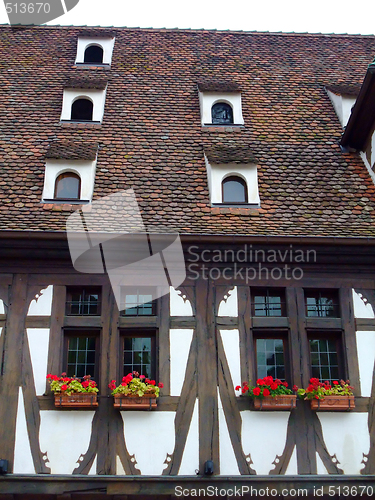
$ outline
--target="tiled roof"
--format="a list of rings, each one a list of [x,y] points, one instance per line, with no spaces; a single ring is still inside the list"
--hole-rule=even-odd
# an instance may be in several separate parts
[[[375,187],[360,157],[355,154],[343,154],[339,145],[342,129],[325,89],[337,85],[360,86],[375,52],[375,36],[247,33],[110,28],[116,38],[111,67],[106,73],[108,80],[103,124],[61,124],[62,89],[70,79],[102,80],[103,70],[74,66],[78,38],[86,29],[75,27],[56,27],[44,26],[18,29],[6,27],[0,28],[0,113],[0,226],[2,230],[64,231],[66,218],[77,207],[41,204],[45,161],[54,142],[99,143],[94,193],[94,200],[122,189],[134,188],[145,223],[151,231],[179,231],[183,234],[205,234],[289,236],[375,237]],[[210,206],[204,151],[218,148],[243,148],[251,152],[257,160],[261,209]],[[241,88],[244,127],[202,127],[197,82],[216,81],[233,82]],[[108,29],[88,29],[102,37]]]
[[[356,97],[359,93],[360,91],[361,85],[357,84],[358,85],[328,85],[326,88],[337,95],[343,95],[352,96]]]
[[[52,142],[46,154],[46,158],[53,159],[80,160],[95,160],[98,148],[98,144],[94,143],[66,141],[56,141]]]
[[[211,91],[220,92],[240,92],[240,88],[238,84],[234,82],[229,82],[231,81],[225,82],[218,81],[212,80],[214,81],[204,81],[198,82],[198,89],[202,92],[213,92]]]
[[[214,147],[205,149],[205,154],[210,163],[217,164],[226,164],[230,163],[241,164],[253,163],[257,162],[257,161],[253,153],[249,149],[248,147],[223,147],[218,146]]]
[[[91,78],[86,74],[85,77],[77,78],[69,78],[64,85],[65,88],[92,89],[104,90],[107,86],[108,80],[105,79]]]

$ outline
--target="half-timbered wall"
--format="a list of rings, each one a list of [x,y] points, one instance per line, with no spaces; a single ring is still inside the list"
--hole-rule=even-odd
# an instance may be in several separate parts
[[[375,352],[375,295],[372,277],[357,279],[353,274],[340,277],[328,271],[322,279],[309,270],[303,280],[273,282],[262,280],[248,284],[240,280],[188,279],[181,287],[158,300],[156,317],[120,317],[111,289],[105,276],[82,276],[71,272],[56,274],[15,273],[1,275],[0,328],[0,418],[5,424],[0,427],[1,458],[9,460],[9,467],[14,473],[136,475],[174,476],[202,474],[205,461],[213,459],[215,475],[238,476],[242,475],[373,474],[375,470],[375,432],[373,421],[375,387],[374,374]],[[307,333],[311,330],[341,330],[344,341],[346,373],[355,387],[356,410],[346,413],[313,413],[305,402],[299,401],[293,412],[255,412],[248,399],[233,389],[243,381],[255,379],[254,337],[258,332],[282,328],[288,340],[291,381],[300,386],[306,386],[310,375]],[[142,331],[145,327],[156,332],[156,376],[164,384],[157,410],[149,412],[114,410],[107,386],[108,381],[119,376],[119,334],[126,329]],[[99,385],[99,408],[95,411],[55,409],[46,380],[46,373],[60,374],[63,368],[64,331],[68,329],[96,329],[100,335]],[[283,286],[288,313],[284,318],[258,318],[251,314],[251,299],[254,286]],[[67,286],[101,286],[101,316],[65,316],[65,306]],[[306,318],[303,292],[308,287],[337,289],[342,313],[340,318]]]

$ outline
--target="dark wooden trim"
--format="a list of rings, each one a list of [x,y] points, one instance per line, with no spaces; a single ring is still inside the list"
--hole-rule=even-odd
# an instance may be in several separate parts
[[[203,471],[206,460],[212,460],[214,464],[214,474],[220,474],[219,434],[218,417],[218,396],[217,392],[218,378],[217,353],[217,343],[215,323],[215,292],[213,284],[210,280],[198,280],[196,287],[197,326],[196,330],[197,340],[198,393],[199,403],[199,471]]]
[[[32,455],[35,471],[38,475],[40,473],[49,474],[52,470],[45,464],[48,462],[47,453],[40,450],[39,438],[40,422],[40,409],[38,400],[36,396],[36,392],[32,364],[28,341],[28,337],[25,333],[23,349],[22,380],[22,385],[25,411],[26,421],[31,453]]]
[[[50,316],[28,316],[26,319],[26,328],[50,328],[51,318]]]
[[[197,389],[197,334],[194,332],[190,347],[184,381],[174,421],[175,431],[175,446],[172,454],[168,454],[164,463],[168,465],[163,471],[163,476],[170,475],[177,475],[180,468],[194,410],[195,403],[198,396]]]
[[[170,317],[170,296],[168,294],[162,296],[159,300],[159,328],[157,337],[158,369],[158,380],[162,382],[165,386],[161,390],[161,394],[170,394],[170,335],[169,331]]]
[[[154,498],[165,495],[170,495],[175,499],[175,487],[180,484],[183,489],[196,490],[200,488],[206,488],[211,485],[219,490],[224,489],[240,489],[244,486],[258,490],[268,488],[277,491],[278,496],[282,496],[282,490],[299,489],[305,489],[308,495],[312,498],[317,489],[322,487],[324,494],[328,497],[329,487],[335,484],[349,487],[362,485],[375,487],[375,476],[343,475],[333,476],[329,475],[253,476],[238,476],[230,477],[224,476],[220,477],[180,476],[176,477],[160,476],[156,477],[128,476],[82,476],[76,475],[69,477],[65,475],[37,475],[33,476],[21,475],[5,475],[0,477],[0,487],[3,495],[10,494],[23,495],[27,492],[33,491],[35,495],[51,494],[55,495],[81,493],[87,492],[91,494],[98,493],[109,495],[126,495],[143,496],[148,495]]]
[[[237,286],[238,310],[238,323],[240,347],[240,356],[241,378],[242,382],[251,380],[255,381],[255,372],[256,374],[253,346],[252,320],[251,313],[251,292],[248,286]]]
[[[288,328],[289,326],[289,319],[286,317],[254,317],[253,316],[252,321],[253,328]]]
[[[155,316],[131,316],[127,317],[119,316],[119,327],[122,328],[157,328],[158,324],[158,318]]]
[[[13,277],[13,282],[10,293],[10,297],[6,325],[1,336],[3,339],[3,349],[2,356],[3,362],[1,376],[0,407],[0,439],[0,447],[2,458],[8,460],[8,471],[13,472],[15,441],[16,422],[19,392],[18,388],[22,385],[22,369],[23,345],[25,333],[25,319],[29,305],[28,296],[27,275],[23,274],[15,274]],[[7,425],[3,425],[6,421]]]
[[[49,346],[47,368],[47,373],[58,375],[62,372],[63,348],[63,326],[65,311],[65,307],[66,287],[62,286],[54,285],[53,289],[52,308],[51,313]],[[50,393],[49,384],[46,382],[46,393]]]
[[[359,368],[357,347],[356,338],[356,331],[353,300],[352,295],[352,290],[349,288],[340,288],[339,292],[340,306],[342,319],[345,353],[349,380],[354,388],[354,394],[358,397],[360,394],[360,383]]]
[[[317,318],[307,318],[307,316],[305,321],[306,329],[317,329],[321,330],[328,329],[334,329],[338,330],[342,328],[342,319],[340,318],[323,318],[325,317]]]
[[[218,316],[216,319],[216,323],[218,327],[220,327],[224,329],[238,329],[239,325],[238,318],[236,317],[222,317]]]
[[[100,328],[102,323],[101,316],[64,316],[64,322],[63,324],[64,328]]]
[[[220,397],[222,404],[228,431],[240,474],[244,475],[255,474],[255,470],[251,468],[252,461],[250,455],[245,455],[243,451],[241,437],[242,421],[236,400],[233,381],[230,372],[221,336],[219,331],[217,336],[218,356],[218,380]]]
[[[375,319],[367,318],[358,318],[356,319],[355,320],[355,325],[356,331],[375,331]]]
[[[182,317],[170,317],[169,326],[171,329],[186,328],[193,328],[193,330],[196,326],[196,318],[194,317],[184,317],[180,316]]]

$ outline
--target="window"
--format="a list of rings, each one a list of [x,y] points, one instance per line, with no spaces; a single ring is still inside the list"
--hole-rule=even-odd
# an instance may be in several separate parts
[[[156,304],[154,300],[153,301],[154,290],[153,288],[144,287],[140,288],[123,288],[121,291],[121,316],[151,316],[156,314]]]
[[[223,102],[220,102],[213,105],[211,109],[212,124],[233,124],[233,111],[232,107],[228,104]]]
[[[99,316],[101,307],[101,288],[72,288],[67,289],[66,311],[66,315],[78,316],[79,315],[88,315]]]
[[[103,62],[103,57],[104,53],[102,47],[98,45],[91,45],[86,48],[84,54],[84,63],[93,64],[93,63],[102,64]]]
[[[256,368],[257,373],[256,374],[257,378],[263,378],[266,376],[272,376],[273,378],[277,378],[283,381],[290,378],[286,368],[288,364],[287,336],[280,333],[270,334],[260,334],[255,336]]]
[[[311,376],[324,381],[329,381],[338,380],[342,378],[346,378],[344,374],[341,334],[339,333],[329,332],[331,333],[313,333],[309,335],[310,352],[311,360]]]
[[[55,183],[55,187],[54,198],[57,199],[75,200],[80,199],[80,185],[81,183],[80,178],[77,174],[70,172],[65,172],[58,176]]]
[[[92,65],[100,64],[110,66],[115,42],[114,36],[108,36],[98,37],[97,34],[94,36],[81,36],[78,38],[76,59],[75,60],[75,64],[80,65],[82,64],[87,65],[94,64]]]
[[[98,374],[98,357],[99,337],[98,332],[87,332],[71,330],[65,332],[65,357],[64,366],[68,377],[76,376],[81,378],[86,375],[91,375],[97,382]]]
[[[86,98],[79,98],[72,103],[71,112],[71,120],[82,121],[92,121],[93,117],[93,102]]]
[[[123,339],[123,360],[122,364],[123,370],[123,376],[136,371],[140,374],[144,375],[148,378],[155,378],[155,332],[146,331],[141,331],[123,332],[122,341]]]
[[[223,180],[222,185],[222,191],[223,203],[248,203],[247,186],[244,180],[237,176],[229,176]]]
[[[327,317],[336,318],[340,317],[339,304],[338,294],[337,291],[331,290],[305,290],[305,294],[306,314],[307,317]]]
[[[286,316],[285,299],[285,294],[283,290],[266,288],[268,289],[252,289],[252,306],[253,316],[260,316],[277,317]]]

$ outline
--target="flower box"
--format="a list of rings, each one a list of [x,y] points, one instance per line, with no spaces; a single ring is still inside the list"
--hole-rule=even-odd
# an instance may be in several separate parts
[[[289,410],[293,410],[296,406],[296,395],[278,395],[274,396],[267,396],[263,398],[254,398],[254,408],[260,410],[273,410],[278,411]]]
[[[69,396],[65,394],[55,394],[55,406],[58,407],[83,408],[93,408],[98,406],[97,394],[93,393],[74,393]]]
[[[121,410],[150,410],[157,407],[157,400],[155,394],[145,394],[141,397],[134,395],[114,394],[114,408],[117,408]]]
[[[311,409],[315,411],[348,411],[355,408],[354,396],[342,396],[328,395],[321,399],[311,399]]]

